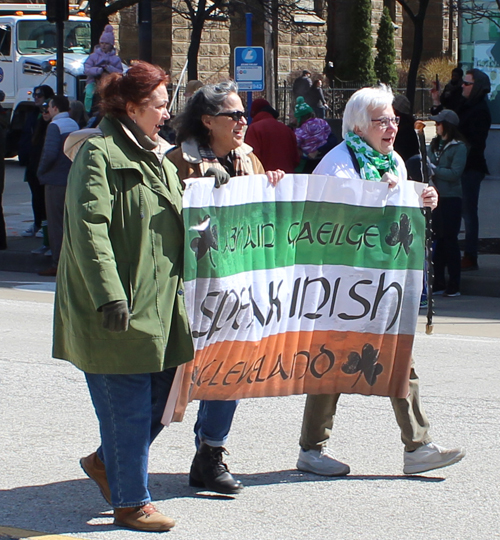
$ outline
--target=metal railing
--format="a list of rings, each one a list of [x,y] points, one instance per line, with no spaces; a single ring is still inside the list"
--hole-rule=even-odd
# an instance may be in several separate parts
[[[341,119],[347,102],[355,91],[359,89],[362,85],[357,86],[353,85],[350,87],[324,87],[323,91],[328,108],[326,111],[326,119]],[[292,91],[292,85],[286,82],[282,82],[276,89],[276,109],[279,114],[279,119],[285,123],[289,123],[292,115],[295,102]],[[414,111],[415,116],[421,118],[426,118],[429,116],[432,103],[429,88],[419,87],[416,91]],[[181,86],[172,105],[171,111],[173,115],[177,114],[182,111],[186,101],[184,94],[184,86]],[[252,92],[252,99],[254,100],[265,96],[264,92]],[[175,88],[172,85],[169,89],[170,98],[174,95]],[[402,88],[395,91],[395,93],[405,94],[406,89]],[[246,92],[240,94],[246,107]]]

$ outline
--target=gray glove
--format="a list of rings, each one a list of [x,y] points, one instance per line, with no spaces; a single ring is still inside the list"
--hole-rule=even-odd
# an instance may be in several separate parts
[[[228,183],[230,179],[230,174],[225,171],[212,167],[211,167],[205,172],[205,177],[215,177],[215,187],[218,188],[222,185]]]
[[[119,300],[102,305],[103,320],[102,324],[104,328],[112,332],[123,332],[128,330],[130,315],[127,301]]]

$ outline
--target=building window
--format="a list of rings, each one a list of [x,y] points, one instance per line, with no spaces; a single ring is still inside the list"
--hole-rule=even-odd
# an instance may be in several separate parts
[[[489,76],[491,83],[491,91],[489,97],[493,123],[500,124],[500,12],[495,1],[488,0],[482,5],[488,5],[489,16],[480,18],[471,13],[463,12],[461,16],[459,47],[459,62],[464,72],[469,69],[478,68]]]

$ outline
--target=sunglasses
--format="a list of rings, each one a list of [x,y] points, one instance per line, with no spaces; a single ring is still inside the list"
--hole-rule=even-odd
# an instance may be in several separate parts
[[[463,86],[470,86],[474,84],[474,82],[464,81],[462,83]]]
[[[230,118],[235,122],[240,122],[242,118],[246,118],[246,112],[237,110],[235,111],[221,112],[213,116],[216,116],[214,117],[225,116]]]
[[[40,92],[35,92],[34,95],[35,98],[39,98],[44,97],[44,94]]]
[[[49,104],[48,102],[44,102],[41,107],[41,112],[43,113],[47,113],[48,111]]]

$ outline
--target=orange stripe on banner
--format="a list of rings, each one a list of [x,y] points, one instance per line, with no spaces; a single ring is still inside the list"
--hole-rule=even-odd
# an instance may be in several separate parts
[[[231,400],[243,398],[305,394],[359,393],[357,394],[403,397],[407,396],[414,336],[325,331],[289,332],[268,337],[259,342],[225,342],[217,343],[197,352],[194,361],[186,364],[183,381],[176,412],[181,414],[188,402],[196,399]],[[370,344],[376,352],[370,354]]]

